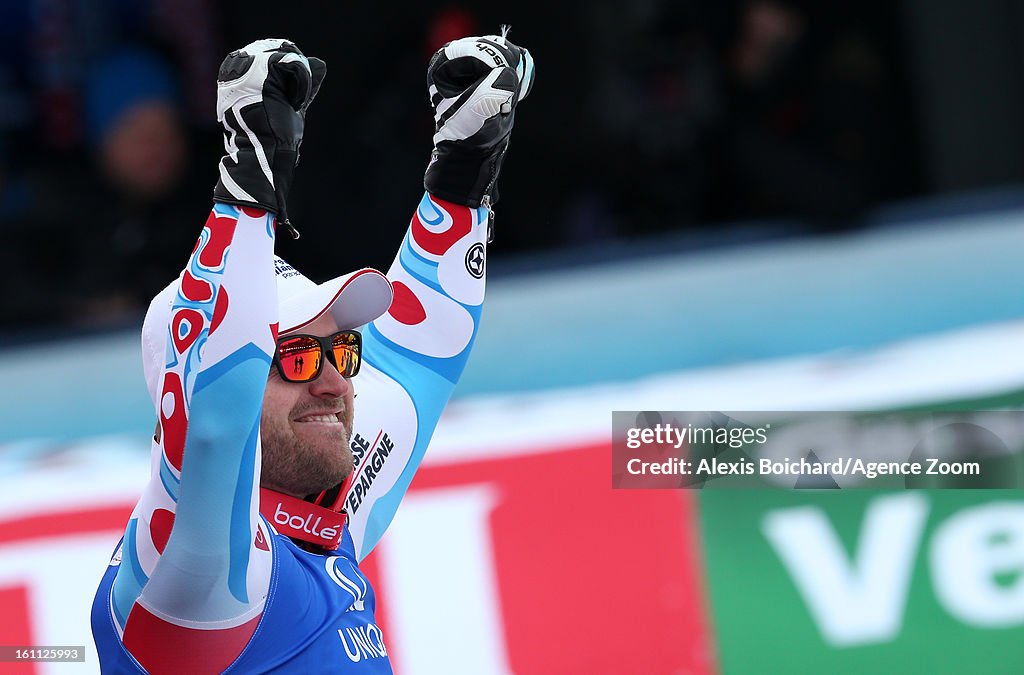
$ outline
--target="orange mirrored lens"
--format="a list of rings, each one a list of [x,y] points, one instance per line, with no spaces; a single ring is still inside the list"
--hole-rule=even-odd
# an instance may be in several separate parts
[[[333,336],[332,345],[332,350],[339,372],[346,377],[353,377],[358,373],[361,359],[361,346],[358,334],[354,333],[340,333]]]
[[[321,364],[321,346],[317,340],[307,337],[298,337],[293,339],[281,341],[278,346],[278,358],[285,378],[291,381],[307,381],[313,379],[319,371]]]

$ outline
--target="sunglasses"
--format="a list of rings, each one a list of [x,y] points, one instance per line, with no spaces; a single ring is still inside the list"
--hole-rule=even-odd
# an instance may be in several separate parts
[[[344,330],[326,337],[307,335],[289,335],[278,339],[274,362],[280,375],[285,381],[304,383],[316,380],[322,374],[324,357],[331,361],[343,377],[350,378],[358,374],[361,363],[361,334],[353,330]]]

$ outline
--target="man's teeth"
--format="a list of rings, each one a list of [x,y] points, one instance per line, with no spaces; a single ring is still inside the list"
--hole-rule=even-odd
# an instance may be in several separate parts
[[[316,415],[303,417],[300,421],[305,422],[315,422],[336,423],[339,421],[336,415],[331,414],[329,415]]]

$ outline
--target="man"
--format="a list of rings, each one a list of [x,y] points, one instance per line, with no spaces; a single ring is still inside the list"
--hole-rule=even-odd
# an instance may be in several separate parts
[[[484,254],[498,175],[517,106],[530,90],[534,67],[529,53],[497,35],[449,42],[430,62],[427,79],[436,122],[435,145],[424,179],[426,189],[389,276],[365,268],[317,286],[273,253],[276,224],[291,230],[286,203],[308,109],[324,77],[325,65],[284,40],[259,40],[227,56],[218,77],[218,118],[224,124],[227,154],[221,161],[213,211],[181,276],[152,301],[143,329],[144,370],[159,420],[154,440],[152,476],[98,589],[91,617],[103,672],[391,672],[384,639],[374,619],[375,596],[357,564],[383,535],[419,463],[441,412],[463,368],[477,330],[483,296]],[[360,411],[353,415],[357,387]]]

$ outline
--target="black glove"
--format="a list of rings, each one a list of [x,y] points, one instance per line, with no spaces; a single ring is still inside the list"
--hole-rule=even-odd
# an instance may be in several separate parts
[[[434,147],[424,180],[425,190],[442,199],[471,207],[495,204],[498,198],[496,183],[514,122],[515,107],[529,94],[534,78],[534,63],[529,51],[513,44],[502,36],[467,37],[449,43],[433,55],[428,67],[428,90],[435,113]]]
[[[254,42],[228,55],[221,64],[218,76],[217,115],[225,130],[224,142],[227,153],[220,161],[220,177],[214,192],[214,200],[231,204],[255,206],[276,214],[279,220],[297,236],[288,219],[286,203],[302,141],[306,111],[319,89],[327,68],[321,59],[308,58],[290,41],[279,39],[263,39]]]

